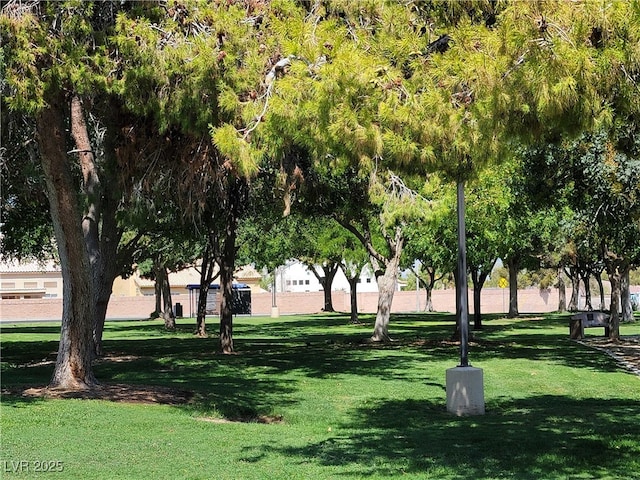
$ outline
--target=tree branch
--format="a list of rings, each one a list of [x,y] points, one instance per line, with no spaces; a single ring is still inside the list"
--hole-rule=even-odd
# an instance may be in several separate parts
[[[370,239],[369,234],[364,234],[359,231],[354,225],[349,222],[336,217],[334,217],[337,222],[346,229],[354,235],[361,243],[365,248],[370,256],[376,260],[384,265],[388,264],[386,258],[376,251]]]

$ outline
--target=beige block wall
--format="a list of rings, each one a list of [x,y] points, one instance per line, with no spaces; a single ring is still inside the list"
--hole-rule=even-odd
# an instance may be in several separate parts
[[[281,314],[308,313],[315,313],[320,312],[324,304],[323,292],[312,292],[308,293],[279,293],[276,298],[276,302]],[[557,289],[541,291],[537,289],[526,289],[518,291],[518,304],[520,313],[541,313],[557,311],[559,298]],[[413,291],[395,292],[392,307],[393,313],[424,311],[426,299],[424,291],[417,293]],[[486,313],[508,313],[508,291],[504,289],[483,289],[481,297],[481,312]],[[433,292],[432,299],[435,311],[455,313],[455,290],[437,290]],[[270,293],[252,295],[252,311],[254,315],[269,315],[271,310],[272,298]],[[358,293],[358,311],[362,313],[375,313],[377,309],[378,293]],[[350,292],[332,292],[333,307],[338,311],[350,312]],[[469,310],[473,313],[473,292],[469,290]],[[572,292],[568,289],[567,293],[568,299]]]
[[[62,315],[62,299],[47,299],[0,300],[0,321],[29,320],[47,320],[60,319]],[[155,298],[151,296],[124,297],[112,296],[107,313],[107,319],[146,319],[155,308]],[[307,293],[277,293],[277,305],[281,314],[311,314],[320,312],[324,304],[323,292],[311,292]],[[541,292],[537,289],[519,290],[519,312],[524,313],[543,313],[557,310],[558,302],[558,291],[554,289]],[[483,313],[505,313],[508,308],[508,291],[501,289],[483,289],[481,306]],[[415,291],[409,292],[395,293],[392,308],[393,313],[423,311],[425,302],[423,290],[418,297]],[[441,312],[455,312],[455,290],[438,290],[433,292],[434,310]],[[252,294],[252,315],[271,315],[272,295],[267,292]],[[376,313],[378,293],[359,293],[358,298],[359,313]],[[334,307],[337,311],[348,312],[350,308],[350,292],[333,292],[332,296]],[[185,317],[190,314],[189,297],[185,295],[178,295],[173,298],[174,303],[182,303]],[[470,292],[470,311],[473,312],[472,292]],[[568,298],[571,292],[567,291]]]

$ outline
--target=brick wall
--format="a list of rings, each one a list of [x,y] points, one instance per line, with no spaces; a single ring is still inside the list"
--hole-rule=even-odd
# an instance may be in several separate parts
[[[22,300],[0,300],[0,321],[60,319],[62,314],[62,299],[26,299]],[[112,297],[107,314],[107,319],[145,319],[155,308],[155,301],[153,296],[138,296],[134,297]],[[320,312],[324,304],[323,292],[312,292],[308,293],[278,293],[277,304],[280,314],[310,314]],[[520,290],[518,296],[520,313],[543,313],[557,310],[558,302],[558,291],[554,289],[542,291],[535,289]],[[508,291],[503,289],[488,289],[483,289],[481,305],[483,313],[505,313],[508,309]],[[393,313],[423,311],[425,303],[424,291],[420,292],[419,299],[415,291],[395,293],[392,308]],[[434,310],[442,312],[455,312],[455,290],[438,290],[433,292]],[[271,315],[272,297],[271,293],[253,293],[252,298],[252,315]],[[377,306],[377,293],[359,293],[358,298],[359,313],[375,313]],[[350,312],[350,292],[333,292],[333,306],[337,311]],[[176,296],[173,303],[182,303],[185,317],[190,314],[189,300],[187,296]],[[474,311],[471,291],[469,301],[470,312]],[[572,293],[568,290],[567,299]]]
[[[62,315],[62,299],[58,298],[51,299],[0,300],[0,321],[27,320],[44,320],[61,319]],[[113,297],[110,302],[107,313],[107,319],[137,319],[148,318],[150,314],[155,308],[155,301],[154,297],[136,296],[138,297]]]
[[[320,312],[324,304],[324,297],[322,292],[310,293],[286,293],[278,294],[276,303],[281,314],[306,313],[315,313]],[[519,311],[523,313],[539,313],[556,311],[558,306],[559,298],[557,289],[542,291],[535,289],[526,289],[518,291],[518,299]],[[418,297],[415,291],[395,292],[392,307],[393,313],[423,311],[426,299],[423,290]],[[508,291],[503,289],[482,289],[481,308],[483,313],[500,313],[508,311]],[[455,313],[455,290],[438,290],[433,292],[432,299],[435,311]],[[271,310],[272,300],[271,294],[253,294],[252,299],[252,312],[256,315],[260,314],[269,315]],[[378,293],[358,293],[358,311],[364,313],[375,313],[377,308]],[[333,292],[332,296],[334,308],[338,311],[350,312],[350,292]],[[469,309],[473,312],[472,292],[469,291]],[[572,291],[568,290],[566,295],[570,296]]]

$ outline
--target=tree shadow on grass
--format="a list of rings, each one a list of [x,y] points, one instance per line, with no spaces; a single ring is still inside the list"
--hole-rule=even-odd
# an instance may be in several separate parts
[[[324,344],[310,346],[271,341],[264,344],[257,342],[237,355],[216,355],[197,345],[201,339],[181,340],[177,341],[157,340],[147,343],[145,349],[137,348],[136,341],[114,341],[124,358],[122,362],[107,358],[95,366],[94,370],[98,378],[121,383],[146,385],[154,384],[192,390],[195,396],[189,406],[196,412],[216,412],[229,419],[262,415],[278,415],[277,410],[297,401],[296,396],[299,389],[297,385],[301,377],[327,378],[339,375],[358,375],[379,378],[424,381],[423,373],[411,367],[420,363],[421,359],[415,357],[415,352],[396,352],[392,355],[385,351],[379,356],[369,348],[342,344]],[[127,352],[135,352],[146,356],[126,356]]]
[[[23,408],[32,406],[46,401],[43,397],[24,396],[20,395],[10,392],[6,391],[2,391],[2,399],[1,403],[3,409],[16,408]],[[10,413],[5,410],[5,413]]]
[[[36,376],[29,368],[14,369],[12,377],[7,379],[3,378],[2,405],[27,406],[38,401],[46,401],[52,399],[71,399],[102,400],[116,402],[172,405],[188,411],[198,417],[224,419],[230,421],[272,421],[281,418],[279,410],[292,403],[291,397],[297,390],[293,380],[280,377],[258,376],[246,373],[242,364],[228,366],[226,357],[208,360],[195,358],[185,359],[138,357],[131,355],[124,360],[104,359],[93,368],[100,383],[94,389],[84,391],[49,389],[45,387],[51,374],[51,368],[38,370],[40,377]]]
[[[454,417],[444,412],[442,405],[414,400],[382,400],[373,405],[357,409],[346,423],[339,426],[323,440],[300,447],[276,448],[266,445],[265,450],[273,449],[291,458],[293,462],[315,462],[322,466],[353,467],[352,475],[387,476],[391,478],[406,473],[423,473],[430,478],[466,478],[481,479],[506,478],[529,479],[606,478],[627,479],[636,478],[640,461],[640,402],[623,399],[594,399],[578,400],[562,396],[543,395],[520,400],[501,400],[488,405],[488,414],[476,417]]]
[[[131,339],[114,338],[105,340],[106,358],[96,363],[95,372],[98,379],[106,383],[164,386],[193,392],[193,399],[189,406],[197,414],[218,414],[228,419],[277,414],[278,409],[294,401],[298,390],[296,383],[300,377],[328,378],[340,375],[351,375],[388,380],[423,381],[430,376],[425,366],[449,361],[452,366],[457,359],[458,346],[447,340],[450,332],[450,315],[428,314],[423,321],[420,316],[398,317],[396,321],[401,332],[394,343],[387,345],[368,344],[361,342],[369,326],[347,326],[346,316],[338,315],[239,322],[236,339],[239,355],[215,355],[218,346],[216,338],[197,338],[190,335],[161,334],[158,323],[143,326],[158,334],[148,337],[143,334]],[[523,359],[556,363],[582,369],[588,368],[597,371],[619,371],[614,361],[606,355],[542,330],[559,321],[552,319],[543,321],[488,324],[470,348],[474,361]],[[47,385],[51,375],[57,342],[25,342],[3,344],[3,384]],[[116,333],[137,330],[138,325],[117,324],[108,328]],[[441,379],[436,379],[430,385],[441,386]],[[513,333],[500,331],[504,328],[512,329]],[[29,362],[29,358],[46,359]],[[527,332],[517,331],[522,326]]]
[[[14,334],[30,334],[53,335],[59,335],[61,330],[60,322],[45,325],[37,324],[35,325],[27,323],[28,324],[2,323],[0,325],[0,330],[3,334],[3,336],[9,333]]]
[[[55,361],[55,356],[57,352],[59,341],[26,341],[28,340],[7,342],[4,338],[0,350],[2,358],[2,362],[6,362],[12,364],[31,364],[44,361],[53,358]]]
[[[379,378],[411,379],[415,376],[412,367],[425,362],[456,362],[459,346],[449,340],[447,325],[441,323],[441,315],[436,315],[437,320],[423,322],[412,320],[403,332],[390,344],[370,344],[363,341],[363,326],[350,326],[337,332],[332,327],[345,326],[343,316],[324,316],[320,318],[290,319],[265,325],[248,324],[237,328],[236,345],[239,355],[217,357],[218,341],[215,337],[199,338],[191,336],[160,335],[149,337],[142,335],[134,339],[105,339],[104,344],[107,357],[111,357],[116,372],[126,365],[126,372],[116,375],[98,364],[96,372],[99,378],[130,376],[138,372],[147,377],[149,372],[160,379],[171,365],[188,364],[222,365],[261,368],[268,373],[283,374],[293,372],[320,378],[337,374],[354,374]],[[498,332],[504,325],[489,325],[471,341],[470,350],[474,362],[499,359],[522,359],[553,362],[581,369],[588,368],[599,371],[617,371],[616,363],[606,355],[561,337],[531,330],[531,325],[521,323],[510,326],[514,333]],[[3,382],[15,383],[17,377],[23,375],[31,378],[41,376],[46,383],[52,372],[41,372],[45,360],[51,363],[55,360],[56,342],[13,342],[3,346],[3,362],[26,368],[16,373],[13,368],[8,368]],[[547,322],[536,322],[535,326],[542,329]],[[526,333],[518,333],[518,327],[526,326]],[[126,360],[126,362],[115,362],[114,357]],[[181,375],[176,370],[174,380]]]

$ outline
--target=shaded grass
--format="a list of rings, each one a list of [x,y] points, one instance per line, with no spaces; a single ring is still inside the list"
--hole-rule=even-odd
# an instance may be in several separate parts
[[[459,347],[449,342],[454,318],[446,314],[395,315],[391,321],[394,344],[382,346],[362,342],[371,333],[373,318],[365,315],[363,325],[349,325],[347,315],[326,315],[273,318],[237,317],[235,323],[236,356],[217,355],[217,338],[193,338],[194,321],[181,320],[176,332],[165,332],[159,321],[107,323],[104,346],[110,357],[95,364],[96,376],[105,382],[163,386],[194,391],[193,402],[180,406],[118,404],[96,400],[47,400],[8,395],[2,397],[2,459],[6,461],[45,459],[65,462],[64,478],[190,479],[317,478],[410,478],[625,479],[640,478],[640,379],[620,369],[610,357],[569,340],[566,315],[513,319],[485,316],[485,328],[471,340],[470,361],[484,370],[487,415],[460,419],[445,413],[445,369],[456,366]],[[52,371],[57,331],[53,325],[17,325],[2,328],[2,388],[46,383]],[[640,334],[640,324],[622,325],[622,334]],[[269,425],[251,421],[261,415],[283,420]]]

